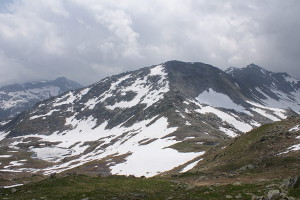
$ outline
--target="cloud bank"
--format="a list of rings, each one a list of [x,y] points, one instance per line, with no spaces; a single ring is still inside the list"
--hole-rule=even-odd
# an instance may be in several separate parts
[[[299,19],[300,7],[300,0],[267,0],[263,1],[253,0],[240,1],[236,0],[218,0],[209,2],[204,0],[171,1],[149,0],[142,1],[134,0],[39,0],[5,0],[0,2],[0,85],[39,79],[53,79],[60,76],[65,76],[84,84],[90,84],[110,75],[143,67],[161,63],[169,60],[196,61],[208,63],[221,68],[232,66],[243,67],[251,63],[257,64],[271,71],[286,71],[300,80],[300,37],[300,23]]]

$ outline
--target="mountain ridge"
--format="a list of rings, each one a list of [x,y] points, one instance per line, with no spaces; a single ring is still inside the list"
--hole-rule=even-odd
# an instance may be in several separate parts
[[[16,118],[1,128],[2,142],[14,149],[31,152],[35,158],[50,162],[48,168],[40,168],[36,167],[33,171],[47,174],[55,172],[61,172],[84,166],[88,168],[89,163],[102,162],[101,167],[93,169],[106,173],[142,176],[153,176],[172,169],[189,161],[202,156],[207,149],[246,132],[263,124],[281,120],[290,115],[295,115],[299,110],[294,111],[289,110],[291,105],[297,108],[299,104],[299,81],[293,85],[285,79],[283,83],[270,75],[268,81],[247,87],[242,75],[237,73],[233,76],[215,67],[202,63],[188,63],[177,61],[171,61],[164,63],[109,77],[87,87],[65,93],[38,103],[33,109]],[[266,100],[272,99],[278,102],[279,107],[267,107]],[[290,89],[286,94],[281,88],[281,84],[290,85],[283,87]],[[253,72],[250,76],[257,76]]]
[[[48,81],[44,80],[45,81],[40,81],[28,82],[21,84],[13,84],[0,87],[0,119],[10,118],[14,117],[20,113],[33,107],[35,103],[70,90],[77,89],[82,87],[81,85],[64,77],[60,77],[56,79]]]

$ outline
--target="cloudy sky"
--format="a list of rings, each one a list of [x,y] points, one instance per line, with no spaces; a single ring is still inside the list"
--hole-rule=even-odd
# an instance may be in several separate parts
[[[97,81],[107,76],[171,60],[179,60],[192,62],[197,61],[207,63],[224,69],[230,66],[243,67],[251,63],[257,64],[269,70],[277,72],[285,71],[300,80],[300,0],[215,0],[211,1],[203,0],[173,0],[169,1],[155,0],[14,0],[0,0],[0,85],[42,79],[53,79],[60,76],[65,76],[82,84],[86,85]]]

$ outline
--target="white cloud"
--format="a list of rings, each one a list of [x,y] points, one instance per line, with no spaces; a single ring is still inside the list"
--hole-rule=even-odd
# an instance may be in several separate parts
[[[7,5],[0,7],[0,49],[5,57],[5,61],[0,62],[0,68],[4,77],[22,70],[22,78],[1,80],[0,84],[11,82],[23,81],[31,79],[52,78],[63,75],[85,84],[95,82],[108,75],[160,63],[169,60],[198,61],[208,63],[219,67],[236,66],[244,66],[250,63],[256,63],[271,70],[282,71],[282,67],[290,73],[300,78],[298,67],[300,60],[299,56],[300,50],[299,45],[300,23],[297,17],[300,10],[300,2],[295,0],[284,1],[274,0],[261,1],[255,0],[248,1],[226,0],[207,1],[201,0],[174,1],[146,0],[142,2],[137,0],[119,0],[115,1],[103,0],[45,0],[41,1],[31,0],[16,0]],[[11,68],[3,65],[14,65]]]

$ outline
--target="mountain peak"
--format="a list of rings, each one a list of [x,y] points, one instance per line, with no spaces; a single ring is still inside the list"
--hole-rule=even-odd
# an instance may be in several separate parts
[[[246,71],[248,73],[259,73],[266,74],[271,72],[253,63],[252,63],[250,64],[245,67],[240,68],[236,67],[230,67],[224,70],[227,73],[232,75],[236,73],[239,73],[241,71]]]
[[[246,67],[247,70],[251,69],[249,70],[254,70],[260,72],[264,74],[268,73],[269,71],[255,64],[252,63]]]
[[[63,76],[61,77],[59,77],[55,79],[56,81],[59,80],[70,80]]]
[[[0,120],[9,117],[13,117],[23,111],[28,110],[33,107],[35,103],[60,94],[69,90],[77,89],[82,87],[81,85],[64,77],[60,77],[54,80],[43,80],[28,82],[21,84],[14,84],[0,87]]]

